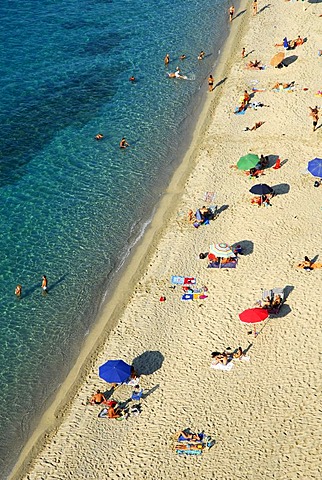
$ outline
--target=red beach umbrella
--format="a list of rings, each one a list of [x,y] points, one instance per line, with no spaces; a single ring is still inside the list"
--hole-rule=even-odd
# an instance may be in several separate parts
[[[239,317],[242,322],[247,323],[258,323],[266,319],[269,315],[267,310],[266,309],[258,308],[251,308],[253,309],[248,309],[239,314]]]
[[[248,309],[239,314],[239,317],[241,321],[245,323],[254,324],[254,336],[256,337],[257,335],[256,328],[255,324],[260,322],[266,319],[269,315],[267,310],[260,308],[251,308],[253,309]]]

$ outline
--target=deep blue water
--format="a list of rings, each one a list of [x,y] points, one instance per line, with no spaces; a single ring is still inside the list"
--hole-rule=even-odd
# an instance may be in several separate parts
[[[0,123],[1,140],[0,155],[0,263],[0,404],[0,476],[5,477],[51,396],[65,377],[81,348],[83,340],[96,318],[101,302],[116,271],[141,233],[187,144],[198,107],[207,89],[205,80],[215,64],[223,41],[227,35],[227,1],[211,0],[142,0],[23,0],[3,0],[0,4],[0,86],[1,100]],[[168,80],[163,62],[166,53],[170,54],[169,72],[179,65],[189,81]],[[48,275],[49,293],[44,297],[40,287],[42,274]],[[120,151],[118,144],[124,134],[131,146],[125,151]],[[17,283],[23,284],[22,299],[15,298],[14,290]],[[196,59],[200,50],[206,51],[207,57],[201,62]],[[100,131],[105,138],[98,143],[93,137]],[[138,81],[133,85],[127,80],[133,73]],[[184,62],[177,60],[182,52],[188,56]]]

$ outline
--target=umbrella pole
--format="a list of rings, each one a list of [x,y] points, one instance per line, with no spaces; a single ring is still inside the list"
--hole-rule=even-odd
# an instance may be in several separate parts
[[[258,334],[256,330],[256,326],[254,323],[254,335],[255,339],[257,335]]]

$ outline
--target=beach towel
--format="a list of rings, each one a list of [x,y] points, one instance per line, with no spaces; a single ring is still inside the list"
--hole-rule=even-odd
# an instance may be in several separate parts
[[[207,268],[215,268],[219,269],[232,268],[236,268],[237,266],[237,260],[236,262],[224,263],[220,264],[216,262],[212,262],[207,265]]]
[[[175,285],[192,285],[196,284],[196,279],[195,277],[191,277],[177,276],[173,275],[175,276],[171,276],[171,283]]]
[[[203,200],[207,203],[209,204],[213,202],[216,196],[215,192],[208,191],[210,192],[206,192],[205,191]]]
[[[286,87],[288,88],[276,89],[275,88],[271,90],[274,92],[278,92],[287,91],[291,92],[289,91],[294,91],[294,87]]]
[[[246,112],[246,108],[242,109],[244,110],[238,111],[239,109],[239,107],[236,107],[234,113],[237,115],[244,115]]]
[[[218,370],[229,371],[233,368],[234,364],[231,362],[230,362],[226,365],[222,365],[224,364],[219,363],[215,365],[211,364],[210,367],[210,368]]]
[[[208,296],[202,293],[187,293],[182,295],[181,300],[184,301],[202,300],[206,298]]]
[[[243,356],[237,359],[233,359],[236,360],[241,361],[245,361],[249,362],[250,360],[250,356],[243,355]]]

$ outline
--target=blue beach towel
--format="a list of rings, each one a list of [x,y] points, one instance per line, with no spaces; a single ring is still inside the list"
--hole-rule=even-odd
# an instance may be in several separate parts
[[[236,107],[235,110],[234,114],[235,113],[237,115],[244,115],[246,112],[246,108],[241,111],[238,111],[239,107]]]

